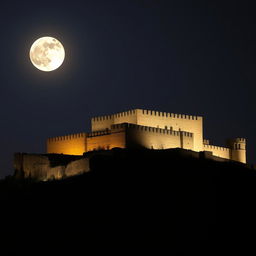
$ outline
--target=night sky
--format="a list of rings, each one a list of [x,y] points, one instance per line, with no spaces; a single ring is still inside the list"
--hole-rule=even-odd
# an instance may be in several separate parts
[[[0,177],[13,174],[12,157],[14,152],[27,152],[44,153],[46,149],[46,139],[50,137],[80,132],[90,131],[90,118],[94,116],[110,114],[136,108],[141,108],[182,114],[200,115],[204,116],[204,135],[213,145],[224,145],[227,137],[244,137],[248,140],[247,147],[248,163],[255,163],[256,132],[255,99],[256,88],[255,63],[256,52],[255,31],[256,18],[253,1],[196,1],[126,0],[50,1],[45,0],[40,2],[8,1],[1,3],[0,10],[1,46],[0,97],[0,129]],[[54,72],[43,72],[36,69],[31,63],[29,57],[29,49],[33,42],[41,36],[54,36],[65,46],[66,57],[62,66]]]

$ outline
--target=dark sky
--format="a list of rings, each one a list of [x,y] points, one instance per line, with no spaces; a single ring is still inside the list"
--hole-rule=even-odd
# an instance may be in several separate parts
[[[255,27],[256,19],[253,1],[199,1],[123,0],[55,1],[45,0],[41,2],[17,1],[6,1],[0,5],[1,48],[0,95],[0,129],[0,177],[13,173],[12,164],[12,152],[45,152],[45,142],[47,137],[90,130],[90,117],[113,113],[136,108],[142,108],[177,113],[200,115],[204,116],[204,137],[209,139],[214,145],[225,145],[225,139],[229,137],[245,137],[248,141],[248,157],[249,163],[255,162],[256,126],[255,106],[256,80],[255,72],[256,42]],[[60,40],[65,47],[66,57],[63,65],[58,70],[51,72],[43,72],[36,69],[30,62],[28,52],[32,43],[41,36],[53,36]]]

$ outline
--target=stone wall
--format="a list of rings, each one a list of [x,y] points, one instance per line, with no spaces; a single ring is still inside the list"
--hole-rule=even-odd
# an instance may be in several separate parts
[[[162,149],[177,148],[181,148],[193,150],[194,146],[193,145],[194,142],[192,133],[170,130],[144,126],[127,124],[126,134],[127,142],[127,147],[138,147],[138,146],[150,149]]]
[[[72,156],[53,154],[46,155],[36,154],[16,153],[14,156],[14,162],[15,176],[22,178],[30,178],[38,180],[42,180],[44,181],[54,179],[62,179],[62,178],[76,175],[84,173],[89,171],[89,160],[88,158]]]
[[[231,150],[228,148],[217,146],[211,145],[207,145],[207,144],[203,146],[203,150],[206,151],[212,152],[213,155],[219,157],[223,158],[230,159]]]
[[[83,155],[83,153],[87,151],[86,142],[86,133],[80,133],[76,134],[68,135],[64,136],[60,136],[52,138],[47,139],[47,153],[49,154],[53,153],[58,154],[79,155]]]
[[[237,138],[229,142],[228,147],[221,147],[210,145],[208,140],[203,140],[203,118],[199,116],[169,113],[165,112],[137,109],[120,113],[92,118],[91,122],[92,128],[92,132],[87,134],[83,133],[51,138],[47,140],[47,153],[52,153],[76,155],[81,155],[85,152],[102,149],[111,149],[115,147],[123,148],[128,147],[139,146],[147,148],[161,149],[172,148],[180,148],[192,150],[199,152],[203,151],[212,152],[214,156],[246,163],[246,141],[242,138]]]
[[[203,151],[203,118],[199,116],[192,116],[190,115],[176,114],[156,111],[137,109],[106,116],[92,118],[92,131],[97,131],[106,129],[110,129],[112,124],[127,123],[135,124],[143,126],[180,131],[178,130],[189,132],[194,134],[194,146],[193,150],[198,151]]]
[[[103,132],[95,132],[88,134],[87,141],[87,150],[90,151],[102,149],[111,149],[116,147],[121,148],[125,148],[126,146],[126,134],[125,129],[117,129],[119,130],[114,130]]]

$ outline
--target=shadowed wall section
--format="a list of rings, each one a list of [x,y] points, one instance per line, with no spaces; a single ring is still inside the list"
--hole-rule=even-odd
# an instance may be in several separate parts
[[[126,129],[127,147],[130,148],[138,146],[151,149],[158,149],[179,148],[189,149],[193,150],[193,134],[188,132],[176,131],[158,128],[143,126],[138,125],[126,124],[127,128]]]
[[[88,134],[87,141],[87,151],[90,151],[104,149],[111,149],[117,147],[121,148],[125,148],[126,146],[126,137],[125,128],[120,126],[119,128],[111,130],[98,132],[93,132]]]
[[[133,124],[124,123],[122,124],[117,124],[111,125],[110,129],[105,131],[101,131],[89,133],[87,139],[87,150],[90,151],[102,149],[111,149],[115,147],[126,148],[132,148],[141,147],[151,149],[183,148],[193,150],[193,144],[194,142],[192,133],[180,131],[176,131],[151,127],[137,125]]]
[[[76,156],[53,154],[44,155],[38,154],[15,153],[14,158],[14,162],[15,176],[17,177],[30,178],[44,181],[52,179],[62,179],[62,178],[81,174],[89,171],[89,159],[81,156]]]

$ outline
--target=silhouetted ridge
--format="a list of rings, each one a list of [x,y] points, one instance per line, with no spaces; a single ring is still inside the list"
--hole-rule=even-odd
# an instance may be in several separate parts
[[[203,255],[215,254],[221,251],[236,252],[249,249],[255,252],[254,245],[249,242],[255,238],[255,213],[254,204],[256,192],[256,184],[255,171],[243,164],[232,162],[218,162],[203,158],[196,159],[191,155],[184,155],[181,150],[112,149],[114,150],[85,153],[90,159],[90,172],[61,180],[35,183],[29,179],[21,180],[7,180],[1,182],[0,187],[2,217],[5,221],[6,226],[2,228],[2,232],[6,235],[5,239],[10,239],[14,242],[38,244],[46,239],[60,242],[68,238],[68,244],[76,247],[78,243],[84,248],[94,243],[99,246],[104,245],[143,246],[147,248],[167,246],[173,248],[173,256],[181,253]],[[60,251],[65,251],[65,247],[60,247]]]

